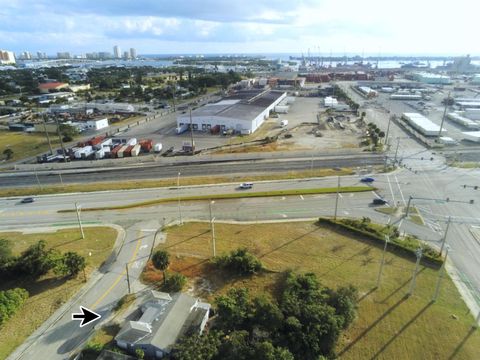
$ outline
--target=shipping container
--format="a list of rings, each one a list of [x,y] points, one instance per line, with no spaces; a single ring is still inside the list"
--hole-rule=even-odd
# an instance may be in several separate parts
[[[137,140],[136,138],[132,138],[130,139],[125,143],[128,145],[129,145],[133,146],[137,144]]]
[[[125,157],[129,157],[131,156],[131,152],[133,148],[136,145],[130,145],[124,150],[123,155]]]
[[[141,146],[143,152],[149,152],[152,150],[153,146],[153,141],[150,139],[143,139],[139,141],[139,143]]]
[[[140,144],[136,144],[135,147],[134,145],[131,151],[131,156],[134,157],[138,156],[141,150],[141,146]]]
[[[125,150],[129,147],[126,145],[124,145],[118,150],[117,155],[118,158],[123,158],[124,156],[124,154]]]
[[[102,142],[105,138],[105,136],[99,136],[91,138],[88,142],[89,145],[94,146]]]

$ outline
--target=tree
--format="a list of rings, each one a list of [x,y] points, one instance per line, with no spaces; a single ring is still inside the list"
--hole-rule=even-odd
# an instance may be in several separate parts
[[[258,297],[253,300],[253,312],[251,321],[254,326],[258,326],[272,333],[276,332],[282,326],[284,318],[282,313],[277,305],[265,297]]]
[[[220,329],[231,330],[244,329],[248,326],[248,321],[251,316],[252,310],[248,295],[248,290],[244,288],[233,288],[228,291],[226,295],[219,296],[214,300],[217,306],[218,320],[218,325]]]
[[[7,161],[11,159],[12,158],[14,153],[12,149],[8,148],[6,148],[3,152],[3,154],[5,157]]]
[[[385,132],[384,131],[380,131],[378,134],[379,139],[380,138],[384,138],[385,136]]]
[[[4,239],[0,239],[0,269],[12,259],[12,244],[10,240]]]
[[[145,356],[145,354],[143,350],[139,348],[135,349],[135,355],[136,355],[138,359],[143,360]]]
[[[168,251],[167,252],[163,250],[159,250],[154,253],[152,258],[152,262],[155,268],[162,271],[163,272],[163,276],[164,284],[166,284],[166,270],[170,264]]]
[[[86,261],[84,257],[74,252],[66,252],[59,260],[56,265],[57,272],[64,275],[68,275],[73,277],[77,275],[81,271],[85,269],[86,265]]]
[[[354,286],[350,285],[346,287],[341,287],[336,291],[331,291],[330,298],[328,302],[331,306],[335,308],[337,314],[341,320],[340,324],[341,328],[345,329],[352,323],[356,316],[357,305],[358,297],[358,290]]]
[[[179,273],[172,273],[168,278],[164,284],[162,288],[164,291],[171,292],[180,292],[186,284],[187,282],[187,278],[183,275]]]
[[[25,303],[29,296],[29,293],[25,289],[21,288],[16,288],[4,291],[0,291],[0,326],[9,318],[14,315],[17,310]]]
[[[44,240],[40,240],[35,244],[31,245],[27,250],[25,250],[17,260],[17,265],[19,270],[25,274],[35,277],[38,277],[45,274],[55,266],[55,261],[53,260],[54,252],[46,249],[46,243]]]
[[[250,275],[256,273],[262,269],[262,265],[260,261],[252,254],[248,252],[247,248],[241,248],[232,251],[229,255],[222,256],[215,259],[215,264],[220,267],[242,275]]]
[[[207,334],[199,335],[198,334],[192,335],[184,335],[173,347],[171,353],[172,360],[210,360],[215,358],[218,353],[218,349],[221,343],[222,332],[211,331]]]
[[[275,347],[272,343],[268,341],[263,341],[265,342],[256,343],[254,347],[253,352],[251,359],[254,360],[294,360],[293,354],[287,349],[280,347]]]

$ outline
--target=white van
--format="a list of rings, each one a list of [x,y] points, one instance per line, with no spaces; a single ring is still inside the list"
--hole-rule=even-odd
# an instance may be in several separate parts
[[[288,120],[281,120],[280,125],[282,127],[286,127],[288,124]]]
[[[253,188],[253,183],[249,182],[244,183],[240,184],[239,188],[242,189],[249,189]]]

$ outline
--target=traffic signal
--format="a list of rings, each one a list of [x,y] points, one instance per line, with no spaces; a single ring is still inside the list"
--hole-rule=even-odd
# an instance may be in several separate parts
[[[478,188],[478,186],[474,186],[474,189],[477,190]]]
[[[465,189],[467,185],[463,185],[463,186]]]
[[[450,198],[448,196],[446,199],[446,202],[449,202],[450,200]]]

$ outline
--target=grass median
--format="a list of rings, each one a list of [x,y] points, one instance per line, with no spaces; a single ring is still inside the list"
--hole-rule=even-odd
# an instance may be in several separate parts
[[[0,285],[0,290],[6,290],[17,287],[25,288],[29,292],[30,296],[22,308],[4,324],[0,328],[0,359],[4,359],[32,333],[48,319],[61,305],[67,301],[85,284],[82,274],[75,278],[60,278],[50,272],[36,280],[27,278],[3,279]],[[54,248],[63,253],[73,251],[85,257],[87,261],[86,272],[87,276],[107,259],[110,254],[118,232],[110,227],[84,227],[85,239],[81,238],[78,228],[72,229],[66,229],[50,232],[30,234],[24,234],[20,232],[0,232],[0,238],[10,240],[13,246],[12,252],[17,255],[39,240],[45,240],[48,248]]]
[[[17,196],[21,196],[44,195],[61,193],[87,192],[121,190],[131,190],[144,188],[171,187],[177,185],[177,177],[159,180],[137,180],[127,181],[84,183],[71,184],[62,186],[60,183],[60,177],[56,176],[58,180],[58,184],[54,185],[8,188],[0,189],[0,197]],[[352,175],[355,172],[350,168],[341,168],[337,169],[319,169],[300,171],[293,171],[265,174],[249,175],[207,176],[181,177],[181,184],[183,186],[213,184],[236,182],[240,183],[254,181],[283,180],[317,177],[336,176]],[[55,178],[54,174],[50,177]]]
[[[309,189],[276,190],[270,191],[252,192],[241,190],[235,193],[188,196],[150,200],[123,205],[106,207],[86,208],[82,208],[82,211],[94,211],[119,210],[135,208],[139,207],[152,206],[163,203],[178,201],[189,201],[212,200],[264,197],[286,196],[299,195],[322,194],[336,193],[338,191],[340,193],[345,193],[362,192],[375,190],[376,189],[368,186],[350,186],[346,187],[319,188]],[[73,212],[76,210],[59,210],[58,213],[66,213]]]
[[[438,299],[435,303],[431,302],[439,272],[431,267],[420,265],[413,296],[406,298],[415,264],[414,260],[405,258],[387,250],[380,287],[375,288],[384,246],[310,222],[292,222],[288,223],[266,224],[257,223],[245,225],[215,223],[216,255],[222,255],[241,247],[245,247],[262,261],[267,270],[251,277],[225,277],[209,263],[212,252],[210,225],[206,223],[186,223],[182,226],[174,226],[166,229],[166,241],[156,247],[170,252],[170,271],[183,273],[189,280],[188,287],[193,294],[209,301],[233,287],[246,287],[254,295],[265,295],[276,296],[281,293],[281,279],[287,269],[298,272],[313,272],[324,285],[333,288],[352,284],[358,288],[360,295],[358,314],[357,318],[341,338],[337,347],[338,359],[477,359],[480,346],[480,332],[472,330],[473,319],[452,281],[444,274]],[[157,283],[161,280],[161,272],[154,269],[150,261],[143,273],[143,281]]]

